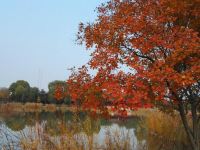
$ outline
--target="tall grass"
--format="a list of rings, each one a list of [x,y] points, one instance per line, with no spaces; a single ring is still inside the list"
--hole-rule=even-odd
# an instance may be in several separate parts
[[[171,115],[165,113],[158,110],[150,110],[146,115],[141,122],[139,128],[137,129],[140,135],[142,133],[141,130],[145,131],[142,138],[145,138],[147,142],[146,143],[147,149],[160,150],[158,149],[175,150],[180,150],[185,149],[185,150],[189,149],[189,142],[181,120],[179,114],[175,113]]]
[[[176,114],[171,115],[161,112],[157,110],[140,110],[134,114],[142,116],[140,122],[135,131],[136,141],[137,142],[133,141],[133,133],[125,132],[122,130],[107,128],[103,141],[97,141],[100,139],[96,136],[100,131],[100,119],[92,118],[88,116],[82,120],[78,117],[78,113],[73,116],[72,120],[68,120],[67,123],[63,120],[57,120],[56,125],[54,126],[55,121],[51,122],[44,121],[39,123],[38,122],[33,126],[21,131],[18,137],[17,141],[19,141],[17,145],[15,144],[19,149],[26,150],[69,150],[108,150],[184,150],[189,150],[189,143],[179,115],[175,113]],[[6,149],[11,150],[13,141],[8,142],[7,146],[3,145]],[[54,125],[52,127],[51,123],[53,123]]]
[[[103,142],[102,145],[98,140],[97,142],[96,134],[93,134],[91,130],[94,130],[91,120],[92,119],[86,118],[86,120],[81,123],[77,118],[73,118],[74,123],[68,125],[64,124],[60,124],[59,127],[61,131],[62,129],[62,134],[58,136],[53,136],[49,134],[45,128],[45,124],[37,125],[33,128],[27,133],[23,133],[20,140],[20,148],[24,150],[41,150],[39,149],[51,150],[100,150],[98,149],[105,150],[131,150],[132,148],[130,142],[131,144],[130,135],[127,133],[122,135],[119,130],[114,132],[108,129],[106,133],[106,137]],[[85,129],[81,132],[80,128],[84,128]],[[97,122],[98,124],[98,119]]]

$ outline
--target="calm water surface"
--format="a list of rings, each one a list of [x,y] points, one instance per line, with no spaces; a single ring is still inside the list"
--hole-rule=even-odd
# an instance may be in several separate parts
[[[180,144],[174,143],[170,143],[163,141],[158,137],[154,137],[149,135],[147,130],[143,124],[141,124],[141,118],[137,118],[135,117],[123,119],[121,118],[113,118],[107,119],[100,117],[92,117],[84,112],[77,113],[73,113],[68,111],[69,112],[36,112],[32,113],[28,112],[18,113],[14,112],[6,113],[0,113],[0,150],[3,146],[8,145],[8,142],[12,141],[12,145],[14,145],[14,150],[18,150],[17,145],[19,145],[19,141],[21,137],[28,137],[31,131],[35,131],[34,128],[39,127],[51,136],[56,137],[63,135],[63,130],[61,130],[61,125],[66,125],[69,131],[75,131],[75,134],[81,134],[83,133],[87,135],[95,137],[98,144],[105,144],[106,135],[110,134],[112,138],[118,136],[123,140],[128,137],[130,141],[131,145],[131,149],[137,150],[139,145],[146,148],[144,149],[153,150],[180,150],[184,149],[187,150],[188,148]],[[36,134],[33,132],[31,132],[31,134]]]
[[[12,141],[14,145],[18,143],[20,138],[29,132],[33,127],[40,126],[45,126],[44,129],[52,136],[57,136],[62,135],[62,131],[60,128],[60,124],[64,124],[69,125],[73,123],[73,127],[80,123],[77,132],[82,133],[89,135],[94,135],[98,144],[103,144],[108,133],[108,132],[114,136],[117,136],[113,134],[116,133],[122,138],[126,138],[127,134],[129,136],[133,149],[135,149],[138,143],[138,139],[135,133],[135,129],[137,128],[139,120],[138,118],[128,118],[124,119],[120,118],[113,118],[107,119],[99,117],[92,117],[84,112],[77,113],[67,112],[36,112],[32,113],[28,112],[18,113],[14,112],[10,113],[1,113],[0,116],[0,147],[7,144],[8,142]],[[85,121],[89,121],[89,128],[80,124],[87,122]]]

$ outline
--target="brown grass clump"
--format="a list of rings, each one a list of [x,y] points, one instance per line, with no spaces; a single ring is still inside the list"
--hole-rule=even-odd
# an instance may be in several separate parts
[[[44,105],[42,109],[46,111],[55,112],[57,110],[57,106],[54,104],[48,104]]]
[[[148,113],[147,117],[145,120],[146,123],[150,132],[153,134],[157,134],[163,138],[164,138],[176,141],[183,142],[187,140],[187,137],[183,125],[182,127],[182,122],[179,115],[175,114],[171,116],[162,112],[158,111],[153,112],[149,113]]]
[[[178,113],[175,113],[171,115],[165,113],[158,110],[150,110],[143,119],[140,124],[141,124],[140,128],[137,130],[146,130],[146,140],[148,141],[146,144],[149,150],[150,149],[156,149],[154,150],[161,149],[174,150],[186,148],[189,144],[186,133],[182,124],[182,122]]]
[[[107,130],[106,135],[106,137],[104,143],[105,143],[103,147],[104,149],[109,150],[129,150],[133,149],[131,141],[131,135],[129,133],[125,133],[118,130],[113,131]]]
[[[42,105],[41,103],[25,103],[24,106],[24,111],[27,112],[40,112],[41,111]]]
[[[5,104],[1,104],[0,107],[0,112],[7,112],[11,111],[15,112],[23,110],[23,105],[19,103],[9,103]]]
[[[29,102],[24,104],[22,103],[17,103],[11,102],[13,103],[1,104],[0,105],[0,112],[42,112],[40,111],[54,112],[58,110],[61,111],[70,111],[75,112],[78,110],[73,106],[59,105],[59,106],[55,104],[45,104],[45,105],[41,103],[31,103]]]

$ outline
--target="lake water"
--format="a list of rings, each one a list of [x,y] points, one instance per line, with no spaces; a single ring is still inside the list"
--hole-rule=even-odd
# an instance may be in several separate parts
[[[153,137],[148,135],[146,130],[141,123],[141,118],[131,117],[133,118],[112,118],[106,119],[101,117],[93,116],[93,117],[84,112],[76,113],[69,112],[36,112],[32,113],[28,112],[18,113],[14,112],[6,113],[0,113],[0,149],[6,149],[20,150],[19,146],[21,139],[31,139],[36,137],[38,132],[45,133],[42,135],[53,137],[59,139],[65,134],[73,133],[75,135],[86,135],[95,139],[95,143],[99,145],[105,145],[109,134],[112,140],[116,142],[117,140],[124,141],[129,141],[130,145],[128,149],[133,150],[143,149],[154,150],[160,149],[166,150],[176,149],[182,149],[182,146],[178,145],[179,148],[173,145],[171,147],[169,143],[163,143],[163,141],[158,138]]]
[[[11,143],[16,149],[20,139],[31,131],[37,126],[43,126],[45,130],[49,135],[53,136],[57,136],[62,135],[62,131],[59,124],[63,124],[70,125],[67,127],[74,126],[78,126],[77,133],[84,133],[88,135],[93,135],[98,144],[100,145],[104,144],[104,142],[108,133],[113,134],[117,133],[120,138],[125,138],[130,137],[131,145],[132,148],[135,149],[138,141],[135,132],[135,130],[137,127],[139,119],[137,118],[128,118],[124,119],[116,118],[105,119],[100,117],[92,117],[86,113],[82,112],[78,113],[66,112],[49,112],[31,113],[26,112],[20,113],[13,112],[11,113],[0,113],[0,139],[1,137],[0,147],[7,146]],[[86,126],[82,125],[81,123],[89,124]],[[111,136],[116,136],[115,134]]]

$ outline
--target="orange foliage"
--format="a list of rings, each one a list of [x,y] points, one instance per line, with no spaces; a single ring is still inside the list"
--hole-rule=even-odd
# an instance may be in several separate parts
[[[190,1],[188,0],[176,0],[172,2],[171,0],[138,0],[134,1],[130,0],[112,0],[98,8],[98,19],[93,23],[85,25],[81,22],[78,35],[78,42],[86,44],[86,48],[95,50],[91,54],[91,59],[88,64],[88,67],[84,66],[77,71],[79,72],[73,72],[68,80],[69,90],[72,99],[81,101],[86,108],[101,109],[106,109],[105,104],[111,104],[117,110],[135,109],[141,107],[151,107],[158,101],[166,105],[170,103],[177,104],[181,95],[180,93],[189,87],[194,87],[199,84],[200,66],[200,40],[198,31],[200,26],[199,19],[200,13],[199,8],[200,4],[199,0]],[[87,68],[93,69],[98,72],[93,76],[89,74]],[[189,99],[185,93],[184,99]],[[123,70],[129,68],[128,73]]]
[[[64,99],[66,94],[64,90],[64,87],[61,85],[57,85],[55,89],[54,96],[57,101],[63,100]]]

